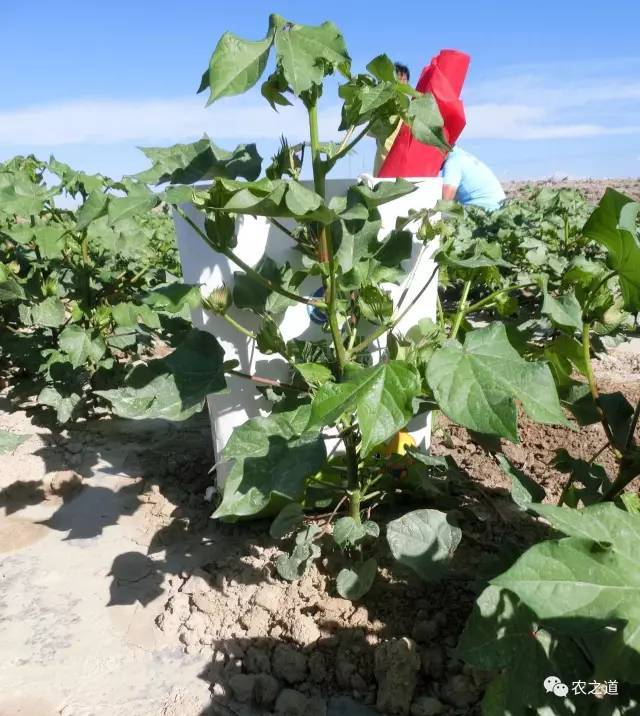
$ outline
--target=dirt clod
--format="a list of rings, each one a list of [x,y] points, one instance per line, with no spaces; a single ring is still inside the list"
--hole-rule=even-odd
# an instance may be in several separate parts
[[[258,589],[254,597],[254,604],[270,613],[273,613],[278,611],[281,605],[283,596],[281,589],[276,586],[270,585],[264,585]]]
[[[433,620],[425,620],[416,622],[412,631],[412,637],[416,642],[423,643],[428,643],[437,635],[438,629],[438,624]]]
[[[443,713],[444,709],[444,705],[436,698],[427,696],[423,696],[416,699],[411,706],[411,716],[436,716]]]
[[[274,651],[272,659],[272,668],[274,675],[289,684],[294,684],[302,682],[305,678],[307,674],[307,660],[306,656],[295,649],[284,644],[278,644]]]
[[[321,634],[313,619],[302,614],[296,614],[291,625],[291,635],[294,641],[300,645],[305,647],[314,644],[320,638]]]
[[[280,691],[280,685],[277,679],[266,673],[262,673],[255,676],[254,699],[257,705],[262,706],[269,706],[274,703]]]
[[[233,694],[234,698],[243,703],[247,703],[252,700],[256,683],[256,676],[252,674],[235,674],[229,678],[228,684]]]
[[[450,677],[448,681],[443,686],[441,690],[441,694],[444,700],[456,707],[465,707],[475,702],[479,697],[479,690],[477,686],[470,677],[464,674],[458,674]]]
[[[285,716],[307,716],[308,700],[306,696],[300,692],[292,689],[284,689],[279,695],[276,701],[275,708],[275,713]]]
[[[384,713],[404,715],[409,713],[410,706],[417,682],[417,673],[420,667],[420,659],[415,642],[407,637],[383,642],[375,649],[375,676],[378,683],[377,708]]]

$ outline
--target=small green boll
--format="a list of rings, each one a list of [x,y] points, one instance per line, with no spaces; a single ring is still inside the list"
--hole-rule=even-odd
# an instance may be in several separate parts
[[[204,309],[216,315],[224,315],[232,303],[232,297],[229,288],[223,283],[222,285],[213,289],[207,296],[202,298],[202,305]]]
[[[44,280],[43,284],[42,289],[44,296],[49,297],[53,296],[54,297],[58,295],[58,282],[56,277],[51,276]]]

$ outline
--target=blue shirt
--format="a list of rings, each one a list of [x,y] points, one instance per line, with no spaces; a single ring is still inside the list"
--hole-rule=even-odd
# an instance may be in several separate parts
[[[443,183],[457,188],[455,200],[464,205],[475,205],[490,211],[498,209],[506,197],[499,181],[492,171],[481,161],[456,145],[448,155],[442,170]]]

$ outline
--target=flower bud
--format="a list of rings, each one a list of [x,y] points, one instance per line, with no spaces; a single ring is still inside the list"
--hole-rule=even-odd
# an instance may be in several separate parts
[[[231,293],[227,286],[223,283],[222,285],[213,289],[207,296],[202,298],[202,305],[204,309],[218,315],[224,315],[232,303],[232,298]]]

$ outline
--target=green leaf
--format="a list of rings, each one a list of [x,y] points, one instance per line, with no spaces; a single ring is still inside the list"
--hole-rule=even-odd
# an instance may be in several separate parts
[[[505,437],[515,442],[518,438],[516,400],[520,401],[525,411],[532,419],[542,423],[568,425],[562,412],[552,375],[547,365],[541,362],[526,362],[509,343],[504,325],[498,322],[488,327],[468,332],[463,346],[456,341],[449,341],[434,353],[427,366],[427,379],[440,407],[449,418],[474,431]]]
[[[637,619],[640,615],[640,579],[634,562],[615,550],[599,548],[590,541],[576,538],[567,538],[556,542],[544,542],[533,547],[521,557],[511,569],[492,582],[513,591],[543,619],[559,618],[622,619]]]
[[[361,456],[365,456],[377,445],[385,441],[405,426],[414,413],[413,403],[421,388],[420,379],[414,367],[402,361],[390,361],[355,372],[351,379],[341,383],[326,382],[317,392],[312,403],[310,420],[308,429],[334,424],[343,413],[356,410],[362,438],[361,447]]]
[[[393,62],[385,53],[377,56],[367,64],[366,68],[368,72],[380,81],[395,82],[396,78],[395,73],[395,67]]]
[[[94,364],[99,362],[106,352],[106,346],[103,339],[97,331],[90,331],[76,325],[68,325],[61,333],[58,340],[60,350],[64,351],[69,357],[73,367],[77,368],[85,364],[89,360]]]
[[[324,441],[318,433],[305,430],[309,417],[310,405],[303,405],[295,410],[251,419],[234,430],[221,456],[222,461],[234,460],[231,471],[225,482],[223,499],[213,518],[248,516],[260,513],[272,503],[301,500],[304,494],[306,478],[320,470],[325,463],[326,453]]]
[[[376,208],[384,204],[406,195],[410,194],[416,191],[417,187],[414,183],[402,178],[397,178],[394,182],[387,181],[378,183],[372,188],[363,183],[351,187],[348,191],[347,207],[351,207],[355,202],[355,198],[363,202],[368,209]],[[358,217],[349,217],[347,213],[343,211],[342,218],[356,218]]]
[[[413,136],[422,143],[434,146],[443,151],[448,151],[450,147],[445,138],[443,130],[444,122],[435,99],[431,92],[413,99],[409,106],[408,113],[408,122]]]
[[[591,540],[598,543],[611,544],[617,550],[631,558],[635,555],[640,544],[640,517],[620,509],[611,503],[600,503],[580,510],[570,509],[553,505],[535,505],[531,508],[550,522],[554,528],[569,536]]]
[[[265,38],[259,41],[251,41],[243,39],[230,32],[224,33],[218,42],[210,60],[208,72],[203,75],[202,82],[198,91],[203,91],[206,87],[210,87],[210,95],[207,102],[207,106],[222,97],[235,95],[244,93],[256,84],[264,72],[273,40],[273,23],[270,18],[269,30]]]
[[[287,355],[287,348],[284,340],[276,323],[270,316],[266,316],[262,322],[256,336],[256,343],[259,350],[266,355],[276,354]]]
[[[102,175],[98,174],[89,175],[81,171],[75,170],[68,165],[57,160],[51,155],[48,165],[48,170],[57,175],[61,180],[63,185],[68,192],[74,195],[82,191],[87,194],[91,193],[92,191],[101,189],[105,186],[108,179]]]
[[[33,229],[34,239],[43,259],[55,259],[60,257],[65,244],[64,235],[66,231],[64,227],[52,225],[36,225]]]
[[[362,523],[362,527],[364,531],[366,536],[376,539],[380,536],[380,529],[378,524],[370,520],[367,520]]]
[[[380,289],[376,286],[366,286],[359,292],[358,299],[358,304],[362,317],[375,324],[384,325],[391,319],[394,309],[393,300],[389,292]]]
[[[375,558],[371,558],[361,564],[348,568],[341,569],[336,578],[336,588],[340,596],[346,599],[353,600],[357,600],[364,596],[370,589],[377,573],[377,562]]]
[[[133,185],[128,195],[124,197],[109,196],[107,210],[108,223],[112,225],[130,218],[142,215],[150,211],[159,201],[159,197],[145,186],[141,184],[137,186]]]
[[[0,263],[0,302],[7,302],[25,299],[25,292],[21,285],[16,279],[11,271],[4,264]]]
[[[192,309],[200,305],[201,301],[201,296],[199,287],[194,285],[184,284],[177,282],[162,286],[157,286],[143,298],[143,302],[157,311],[162,311],[173,314],[179,313],[186,307]]]
[[[410,568],[424,580],[429,581],[442,577],[462,537],[462,531],[450,522],[446,513],[430,509],[423,509],[410,512],[387,524],[387,540],[394,558]]]
[[[601,465],[574,458],[565,449],[557,449],[552,465],[558,470],[571,476],[570,485],[562,493],[563,503],[575,508],[580,500],[587,506],[601,500],[603,489],[609,486],[609,482],[606,471]],[[575,485],[583,485],[578,490]]]
[[[132,302],[123,302],[112,306],[111,311],[114,322],[121,327],[133,327],[140,323],[155,329],[161,328],[161,323],[158,314],[149,306],[145,304],[139,305]]]
[[[574,383],[572,376],[574,368],[586,376],[587,372],[587,367],[581,343],[566,334],[562,333],[555,337],[552,342],[548,344],[544,351],[544,356],[549,362],[555,378],[556,382],[559,386],[568,386]]]
[[[530,635],[535,620],[535,614],[517,599],[515,595],[496,586],[490,585],[484,589],[476,601],[473,610],[461,635],[456,650],[457,656],[476,668],[489,671],[507,667],[523,648],[523,643]]]
[[[282,313],[288,306],[293,305],[294,301],[278,294],[243,272],[234,272],[233,299],[234,305],[240,308],[248,308],[260,314],[270,311],[274,313]],[[295,293],[297,288],[297,278],[288,263],[280,265],[265,254],[254,268],[260,275],[276,286],[289,290]]]
[[[273,109],[277,111],[277,105],[282,106],[290,106],[292,104],[283,93],[288,89],[288,85],[281,73],[276,72],[269,76],[265,82],[261,85],[261,93]]]
[[[60,299],[56,297],[50,296],[32,307],[32,317],[33,323],[42,326],[51,327],[55,328],[63,324],[65,319],[65,312],[64,305]]]
[[[541,311],[550,318],[553,323],[562,328],[577,330],[582,330],[582,309],[578,301],[573,293],[569,293],[556,297],[554,297],[545,290],[543,303]]]
[[[329,21],[317,26],[301,25],[289,22],[278,16],[274,16],[273,21],[276,27],[275,36],[275,47],[278,64],[296,97],[316,85],[321,85],[324,76],[343,65],[348,66],[350,59],[342,36],[336,26]]]
[[[386,266],[397,266],[411,257],[413,241],[412,234],[407,231],[394,230],[388,235],[373,254],[373,258],[377,261]]]
[[[17,172],[8,172],[7,182],[0,183],[0,212],[25,218],[39,215],[46,202],[57,193],[57,188],[50,189],[34,180],[25,173]]]
[[[330,225],[336,218],[336,214],[324,204],[322,197],[311,190],[307,189],[295,180],[276,179],[272,180],[264,177],[256,181],[250,182],[222,179],[217,179],[209,193],[204,199],[205,210],[222,210],[236,214],[247,214],[278,218],[294,218],[301,222],[319,222]]]
[[[608,265],[618,273],[625,306],[629,311],[640,312],[640,248],[637,232],[637,217],[640,210],[640,203],[633,200],[613,189],[608,188],[583,229],[584,235],[604,246],[608,252]]]
[[[93,190],[87,198],[76,214],[76,229],[81,230],[86,228],[94,221],[107,213],[108,195],[99,190]]]
[[[284,579],[288,581],[295,581],[302,577],[309,565],[320,556],[320,548],[315,544],[311,542],[305,541],[296,544],[291,555],[280,554],[276,561],[276,568],[279,575]]]
[[[594,652],[596,657],[596,667],[595,678],[604,681],[610,679],[615,675],[615,679],[627,683],[640,683],[640,620],[634,620],[612,631],[606,630],[602,635],[602,639],[598,645],[598,649]]]
[[[227,390],[223,366],[224,352],[213,335],[193,328],[182,343],[167,357],[150,361],[147,365],[138,365],[131,371],[122,388],[94,391],[110,402],[115,413],[122,417],[133,419],[160,418],[171,420],[184,420],[202,409],[206,395]]]
[[[56,416],[59,423],[67,423],[73,416],[81,402],[81,396],[73,392],[62,393],[53,386],[46,386],[40,393],[37,398],[37,402],[41,405],[45,405],[56,409]]]
[[[256,180],[260,173],[262,159],[258,153],[255,144],[240,145],[230,152],[217,146],[206,136],[193,143],[175,145],[158,148],[150,147],[140,148],[146,157],[154,163],[150,169],[135,175],[135,178],[142,182],[155,185],[169,182],[173,184],[191,184],[220,177],[231,179],[242,177],[250,181]]]
[[[482,716],[504,716],[510,713],[507,704],[507,678],[502,673],[492,679],[487,687],[481,702],[481,710]],[[519,712],[515,710],[511,712],[514,716]]]
[[[502,454],[497,454],[496,458],[502,470],[511,479],[511,496],[514,502],[521,508],[526,510],[530,507],[531,503],[540,502],[544,499],[546,494],[544,489],[530,477],[517,468]]]
[[[318,209],[322,204],[322,197],[297,181],[291,180],[288,184],[288,190],[285,196],[285,202],[288,209],[294,215],[303,215],[309,212]]]
[[[27,440],[28,440],[30,436],[21,434],[13,433],[3,429],[0,429],[0,454],[12,453],[17,447]]]
[[[545,542],[535,545],[522,555],[509,570],[492,581],[514,592],[542,619],[563,618],[569,617],[602,620],[622,619],[633,620],[640,618],[640,573],[636,567],[637,555],[640,548],[640,517],[623,511],[608,502],[577,510],[546,505],[532,505],[532,509],[548,519],[554,527],[570,536],[564,539]]]
[[[328,381],[332,380],[333,376],[330,369],[326,366],[319,363],[295,363],[295,368],[301,375],[306,382],[311,385],[321,386]]]
[[[619,392],[604,394],[600,395],[598,402],[611,428],[615,444],[619,449],[624,450],[626,445],[627,436],[631,425],[631,420],[634,410],[630,403],[623,394]]]
[[[297,529],[302,523],[304,519],[304,512],[300,504],[295,502],[285,505],[276,517],[270,527],[269,534],[273,539],[280,540]]]
[[[537,714],[547,713],[555,715],[577,713],[570,700],[563,700],[552,693],[546,693],[542,683],[547,676],[556,675],[569,684],[578,679],[585,681],[590,672],[589,666],[577,645],[569,637],[555,636],[539,628],[535,614],[507,590],[489,586],[479,596],[458,643],[456,655],[472,666],[483,671],[504,670],[498,681],[490,685],[483,701],[483,713],[498,716],[509,714],[524,716],[533,708]]]
[[[362,524],[355,521],[353,517],[345,516],[337,520],[333,526],[332,536],[337,545],[341,548],[354,545],[363,539],[366,533]]]
[[[631,513],[640,515],[640,493],[625,492],[620,496],[620,500],[623,504],[626,511]]]

